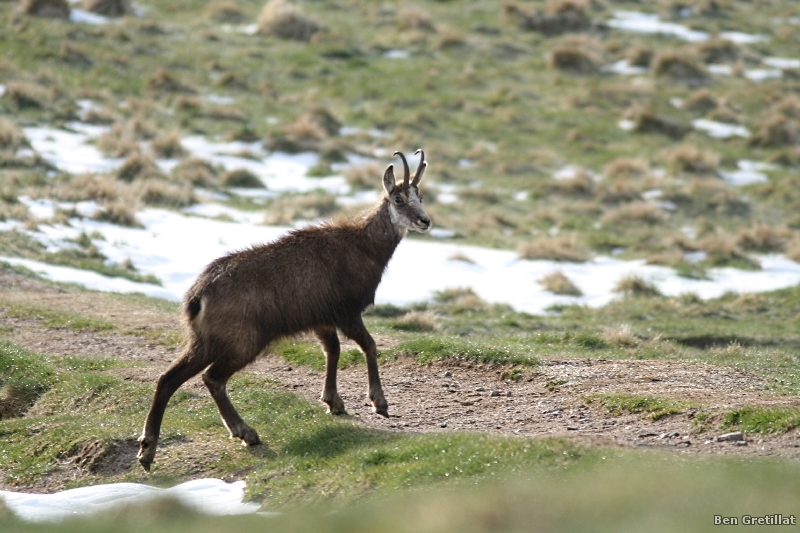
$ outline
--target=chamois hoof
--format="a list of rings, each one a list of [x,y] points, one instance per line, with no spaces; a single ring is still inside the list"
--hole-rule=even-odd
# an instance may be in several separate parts
[[[253,429],[247,426],[241,430],[238,435],[233,436],[242,440],[242,443],[248,446],[253,446],[261,444],[261,442],[258,433]]]
[[[140,464],[146,472],[150,472],[151,465],[154,459],[155,453],[155,445],[152,443],[144,439],[144,437],[140,437],[139,441],[140,445],[140,449],[137,458]]]
[[[373,412],[384,417],[389,418],[388,409],[388,405],[385,400],[381,403],[383,404],[379,403],[373,402]]]
[[[334,415],[342,415],[347,414],[346,412],[344,403],[341,398],[337,394],[332,400],[326,400],[323,396],[320,400],[327,405],[327,413]]]

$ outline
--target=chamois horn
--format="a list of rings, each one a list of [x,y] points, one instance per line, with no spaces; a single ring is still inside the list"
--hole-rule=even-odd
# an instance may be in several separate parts
[[[423,149],[418,149],[414,154],[421,154],[419,164],[413,179],[411,185],[416,187],[420,182],[425,171],[427,166],[427,162],[425,160],[425,155]]]
[[[404,168],[404,180],[403,182],[404,186],[408,186],[410,177],[410,171],[408,163],[403,153],[399,151],[395,151],[394,154],[395,156],[399,156],[402,160]]]

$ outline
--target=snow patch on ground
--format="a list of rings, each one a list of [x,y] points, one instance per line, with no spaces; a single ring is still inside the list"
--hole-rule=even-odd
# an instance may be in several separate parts
[[[227,483],[219,479],[198,479],[181,484],[171,488],[163,489],[140,484],[122,483],[91,486],[68,490],[52,494],[33,494],[8,491],[0,491],[0,500],[4,500],[7,507],[21,519],[32,522],[52,522],[89,515],[122,507],[126,505],[147,503],[160,498],[174,498],[193,510],[211,515],[235,515],[256,513],[260,507],[260,503],[242,503],[245,486],[245,481]]]

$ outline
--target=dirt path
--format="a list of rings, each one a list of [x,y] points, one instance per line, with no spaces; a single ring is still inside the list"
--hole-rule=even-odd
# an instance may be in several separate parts
[[[653,422],[644,414],[611,415],[599,403],[585,401],[596,394],[629,394],[658,396],[694,404],[714,422],[715,413],[742,406],[800,406],[800,397],[775,395],[763,390],[764,384],[759,376],[724,367],[670,361],[638,360],[547,359],[540,366],[525,372],[518,381],[503,380],[504,369],[493,365],[442,363],[423,365],[403,358],[380,368],[391,417],[385,418],[372,414],[366,398],[366,372],[364,366],[352,366],[339,372],[339,390],[350,416],[367,426],[401,432],[470,431],[526,436],[561,436],[627,447],[672,448],[676,453],[705,454],[767,455],[800,458],[800,432],[792,431],[780,436],[747,435],[744,443],[716,442],[719,428],[699,434],[695,408]],[[131,335],[86,332],[46,328],[38,320],[7,317],[0,306],[0,325],[6,337],[33,350],[54,355],[99,355],[148,363],[146,367],[123,370],[128,378],[152,383],[178,353]],[[68,308],[98,314],[111,312],[106,307],[120,304],[100,303],[95,294],[80,292],[58,292],[52,286],[0,270],[0,296],[7,300]],[[276,379],[287,390],[295,391],[316,402],[322,385],[323,374],[304,368],[293,368],[280,358],[270,354],[257,360],[246,371]],[[151,313],[143,319],[137,314],[137,321],[178,329],[178,318]],[[185,386],[203,388],[198,377]],[[391,344],[391,338],[380,338],[382,344]],[[345,350],[354,346],[342,343]],[[120,308],[114,312],[131,312]]]

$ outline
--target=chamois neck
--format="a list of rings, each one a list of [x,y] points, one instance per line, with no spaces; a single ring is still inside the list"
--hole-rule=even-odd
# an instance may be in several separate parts
[[[404,228],[399,228],[392,218],[389,202],[384,199],[374,207],[372,211],[365,215],[364,233],[366,238],[370,245],[374,247],[375,251],[385,256],[385,260],[387,263],[399,243],[408,231]]]

